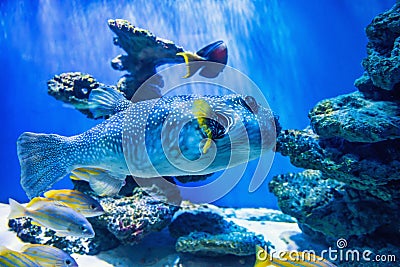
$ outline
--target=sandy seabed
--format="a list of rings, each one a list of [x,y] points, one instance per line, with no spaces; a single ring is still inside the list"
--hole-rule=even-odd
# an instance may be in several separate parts
[[[149,266],[153,267],[157,266],[164,267],[208,267],[229,266],[233,267],[238,266],[254,266],[255,256],[244,257],[228,256],[212,258],[196,257],[190,255],[178,253],[174,250],[175,240],[168,233],[168,229],[164,229],[162,232],[150,234],[139,245],[123,246],[92,256],[86,255],[72,254],[79,266],[108,267],[114,266],[123,267]],[[245,220],[246,219],[229,218],[239,225],[245,227],[258,234],[262,234],[266,240],[272,243],[277,251],[294,250],[298,247],[295,242],[291,241],[291,237],[297,236],[297,239],[302,236],[301,232],[296,223],[277,222],[267,221],[262,222]],[[17,251],[21,249],[25,244],[17,237],[15,232],[9,230],[7,217],[9,213],[9,204],[0,204],[0,244]],[[245,211],[250,216],[252,212],[257,216],[257,209],[252,209],[246,208]]]

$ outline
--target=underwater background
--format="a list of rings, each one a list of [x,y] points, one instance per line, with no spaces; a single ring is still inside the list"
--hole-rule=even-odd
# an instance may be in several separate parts
[[[55,75],[63,72],[78,71],[89,73],[106,84],[115,84],[122,74],[111,68],[110,60],[122,51],[112,44],[113,33],[107,28],[107,18],[123,18],[142,28],[148,29],[156,35],[170,40],[190,51],[194,51],[216,40],[225,40],[229,50],[228,65],[236,68],[250,77],[264,93],[273,111],[279,115],[282,127],[292,129],[302,129],[309,125],[308,112],[317,102],[323,99],[354,91],[353,81],[364,72],[360,62],[366,55],[365,48],[367,41],[364,30],[374,16],[390,8],[395,1],[383,0],[367,1],[359,0],[291,1],[287,0],[253,1],[205,1],[25,1],[0,1],[0,50],[2,97],[1,109],[2,121],[0,160],[1,187],[0,202],[7,202],[9,197],[26,203],[27,198],[19,182],[20,171],[16,150],[16,141],[19,135],[25,131],[73,135],[85,131],[100,122],[89,120],[73,109],[67,107],[47,95],[47,81]],[[219,205],[233,207],[247,206],[277,208],[276,198],[268,190],[267,184],[273,175],[295,171],[288,159],[277,154],[268,178],[256,192],[248,193],[249,177],[245,176],[231,192],[215,203]],[[64,179],[54,186],[58,188],[73,187],[69,179]]]

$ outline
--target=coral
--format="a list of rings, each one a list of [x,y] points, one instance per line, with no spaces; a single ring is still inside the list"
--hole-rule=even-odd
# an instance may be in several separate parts
[[[399,59],[400,45],[400,3],[397,3],[392,9],[375,17],[370,25],[366,29],[366,33],[369,40],[367,47],[367,52],[368,56],[363,61],[363,65],[374,85],[379,88],[386,90],[393,90],[399,86],[400,78],[400,63]]]
[[[99,200],[107,214],[98,217],[97,223],[106,227],[121,243],[128,244],[133,244],[137,243],[150,233],[159,231],[169,225],[174,214],[178,210],[178,206],[169,205],[161,201],[155,200],[153,197],[146,195],[144,188],[134,188],[133,197],[125,197],[117,199],[108,197]]]
[[[164,64],[179,63],[183,63],[183,57],[175,55],[179,52],[184,52],[183,48],[177,46],[171,41],[159,38],[155,36],[147,30],[141,29],[132,25],[126,20],[117,19],[108,21],[109,28],[118,36],[114,38],[114,44],[120,47],[126,51],[127,55],[119,55],[110,62],[114,69],[121,71],[127,71],[130,73],[122,76],[115,87],[124,93],[127,99],[131,99],[135,92],[148,78],[152,77],[151,85],[157,88],[163,87],[163,82],[162,78],[156,75],[156,67]],[[87,100],[92,89],[110,86],[99,82],[91,75],[78,72],[72,72],[70,73],[63,73],[59,75],[55,75],[48,83],[48,94],[65,103],[70,104],[84,114],[89,118],[93,118],[93,114],[90,112]],[[159,97],[157,94],[153,95],[149,94],[149,98]]]
[[[301,130],[283,130],[278,137],[276,150],[285,156],[289,156],[293,165],[307,170],[297,174],[276,175],[270,183],[270,189],[278,198],[278,203],[283,212],[295,217],[304,233],[319,240],[324,240],[331,243],[342,237],[351,241],[354,247],[384,248],[391,245],[399,247],[400,233],[399,213],[400,197],[400,108],[399,95],[400,68],[398,56],[400,28],[399,17],[400,5],[396,4],[392,9],[376,17],[366,30],[369,41],[367,49],[368,56],[363,62],[366,71],[355,83],[360,92],[340,96],[319,102],[309,113],[312,128]]]
[[[240,256],[255,254],[254,248],[256,244],[269,247],[270,243],[265,241],[263,237],[247,230],[245,227],[242,227],[229,220],[225,214],[225,210],[211,205],[202,205],[192,204],[184,201],[182,209],[175,216],[174,220],[169,226],[169,230],[171,235],[178,238],[175,247],[178,252],[184,252],[204,256],[218,256],[230,254]],[[232,211],[230,213],[232,217]]]
[[[111,64],[114,69],[122,71],[127,70],[130,74],[123,77],[119,82],[119,89],[125,93],[128,99],[132,97],[137,88],[146,80],[156,73],[156,67],[163,64],[178,63],[183,63],[182,57],[175,55],[179,52],[183,52],[184,51],[182,47],[177,46],[171,41],[159,38],[155,36],[147,30],[136,27],[127,21],[119,19],[113,20],[108,21],[109,28],[118,36],[114,40],[114,44],[122,48],[128,55],[120,55],[113,59]]]
[[[48,81],[48,94],[63,102],[71,105],[84,114],[89,118],[93,118],[93,115],[89,109],[88,100],[91,90],[101,87],[108,87],[101,83],[96,81],[94,77],[88,74],[84,74],[79,72],[71,72],[69,73],[64,73],[59,75],[55,75],[52,79]]]

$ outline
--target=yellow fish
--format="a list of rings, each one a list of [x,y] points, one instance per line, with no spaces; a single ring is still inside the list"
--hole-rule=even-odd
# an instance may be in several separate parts
[[[337,267],[325,259],[316,255],[305,252],[288,251],[279,255],[282,258],[276,258],[270,255],[260,246],[256,246],[256,261],[254,267],[265,267],[269,266],[290,267],[294,267],[298,266],[307,267]]]
[[[9,199],[10,209],[9,219],[13,219],[23,217],[29,217],[32,219],[32,223],[41,226],[48,228],[55,231],[57,235],[62,236],[89,237],[94,237],[95,233],[91,225],[83,215],[68,207],[49,201],[40,201],[36,204],[31,206],[31,208],[26,208],[13,199]]]
[[[182,56],[185,62],[187,70],[187,74],[182,78],[188,78],[194,75],[197,71],[201,70],[200,71],[199,75],[203,77],[210,78],[214,78],[218,76],[220,72],[222,72],[224,68],[227,63],[228,57],[228,51],[226,45],[223,41],[217,41],[204,47],[195,53],[189,52],[180,52],[175,55]],[[211,62],[217,63],[219,64],[208,64]]]
[[[22,253],[11,250],[3,246],[0,246],[0,266],[3,267],[41,267],[34,259],[27,255],[22,254]]]
[[[41,267],[55,267],[53,266],[62,267],[78,267],[78,265],[74,259],[67,253],[60,249],[51,246],[34,244],[27,244],[22,249],[22,254],[26,255],[30,257],[40,264]]]
[[[56,201],[60,202],[73,209],[77,211],[86,217],[91,217],[98,216],[105,213],[103,209],[99,202],[88,195],[76,190],[63,189],[61,190],[51,190],[44,193],[44,196],[49,200]],[[31,201],[27,207],[32,206]]]
[[[123,176],[123,179],[112,174],[110,171],[99,168],[92,168],[86,167],[84,168],[78,168],[73,170],[70,176],[71,180],[79,180],[89,182],[91,188],[97,195],[102,196],[112,196],[118,194],[122,186],[125,185],[125,179],[124,181],[125,176]]]

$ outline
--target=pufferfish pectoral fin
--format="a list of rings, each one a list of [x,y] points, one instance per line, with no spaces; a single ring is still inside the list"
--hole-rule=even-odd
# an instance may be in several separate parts
[[[206,60],[202,57],[197,55],[197,54],[189,52],[180,52],[175,55],[180,56],[182,56],[183,57],[187,68],[187,72],[185,76],[182,77],[184,78],[188,78],[194,75],[197,71],[203,67],[204,67],[204,64],[202,62]]]
[[[196,118],[201,129],[203,129],[204,133],[206,134],[208,139],[207,139],[205,144],[204,145],[202,150],[203,154],[206,154],[211,145],[213,136],[212,135],[212,131],[208,125],[207,122],[207,118],[209,119],[213,117],[214,112],[208,102],[202,99],[196,99],[195,101],[194,99],[192,110],[193,114]]]
[[[131,106],[132,103],[126,99],[122,92],[119,91],[112,87],[99,87],[94,89],[90,92],[88,101],[90,110],[96,119],[103,116],[112,115],[124,110]]]
[[[92,168],[86,167],[84,168],[79,168],[72,171],[71,179],[76,180],[81,180],[88,181],[90,186],[95,193],[100,196],[110,196],[118,194],[120,190],[125,183],[126,175],[118,175],[106,170],[99,168]]]

